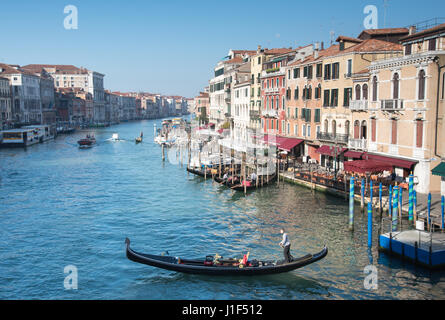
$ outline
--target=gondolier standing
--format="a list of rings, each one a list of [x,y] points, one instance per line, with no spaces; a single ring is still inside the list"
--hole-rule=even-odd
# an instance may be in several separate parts
[[[292,261],[292,257],[290,254],[290,243],[288,238],[288,234],[285,231],[283,227],[282,229],[281,227],[280,232],[283,236],[283,238],[281,242],[280,241],[280,246],[284,248],[283,254],[284,256],[284,262],[288,263]]]

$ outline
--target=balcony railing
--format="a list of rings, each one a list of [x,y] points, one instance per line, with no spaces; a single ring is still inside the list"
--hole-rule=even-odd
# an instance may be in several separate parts
[[[262,109],[261,114],[263,117],[272,118],[277,118],[278,116],[278,111],[276,110],[271,109],[267,110],[263,110]]]
[[[347,134],[337,134],[321,132],[318,132],[317,135],[317,139],[323,141],[325,141],[334,142],[347,144],[349,139],[349,135]]]
[[[403,109],[403,100],[397,99],[389,99],[385,100],[381,100],[381,109],[384,110],[399,110]]]
[[[349,109],[352,111],[364,111],[368,110],[368,100],[352,100],[350,104],[350,105]]]
[[[273,87],[275,88],[267,88],[264,90],[266,94],[267,93],[277,93],[279,92],[279,88],[277,87]]]
[[[361,150],[367,150],[367,140],[365,139],[349,139],[348,146],[348,148],[352,149]]]
[[[256,110],[250,110],[250,111],[249,115],[251,119],[259,119],[260,117],[260,112]]]

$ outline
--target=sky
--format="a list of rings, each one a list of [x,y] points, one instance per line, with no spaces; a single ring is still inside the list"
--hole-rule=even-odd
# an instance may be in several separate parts
[[[113,0],[1,0],[0,11],[0,62],[12,64],[69,64],[90,69],[105,74],[104,84],[106,89],[114,91],[140,91],[189,97],[194,97],[207,85],[217,63],[226,56],[230,49],[241,49],[256,50],[258,45],[269,48],[276,47],[294,47],[324,41],[325,47],[329,45],[332,31],[336,37],[342,35],[356,37],[364,28],[365,13],[364,8],[368,5],[374,5],[378,11],[378,27],[402,27],[440,16],[445,17],[445,1],[431,0],[388,0],[385,13],[384,0],[301,1],[267,0],[222,1],[206,0],[123,1]],[[71,12],[63,13],[66,5],[75,5],[78,15],[78,29],[64,29],[64,21]]]

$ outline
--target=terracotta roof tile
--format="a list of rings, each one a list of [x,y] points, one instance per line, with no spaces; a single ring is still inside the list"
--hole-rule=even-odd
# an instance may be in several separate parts
[[[433,34],[437,32],[445,31],[445,23],[436,26],[432,28],[428,29],[415,33],[411,35],[403,36],[405,37],[400,38],[400,41],[412,40],[420,38],[427,35]]]

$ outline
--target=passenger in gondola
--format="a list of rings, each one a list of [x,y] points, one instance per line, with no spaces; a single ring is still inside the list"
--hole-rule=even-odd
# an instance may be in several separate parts
[[[227,181],[228,177],[228,173],[226,172],[223,176],[223,180]]]
[[[253,172],[250,177],[250,179],[253,185],[256,181],[257,179],[257,176],[255,172]]]
[[[288,238],[288,234],[286,233],[284,228],[282,228],[281,227],[280,232],[283,236],[283,238],[281,242],[280,241],[280,245],[284,250],[283,249],[284,261],[286,263],[290,263],[293,259],[293,258],[290,253],[290,242]]]

